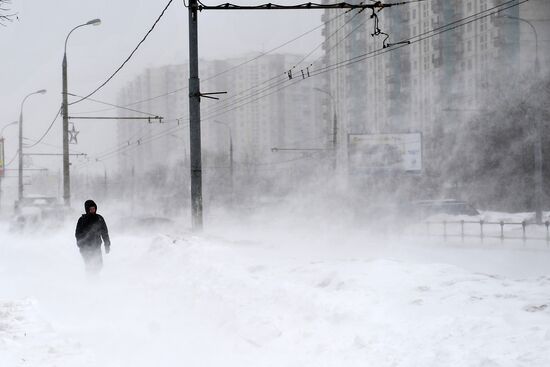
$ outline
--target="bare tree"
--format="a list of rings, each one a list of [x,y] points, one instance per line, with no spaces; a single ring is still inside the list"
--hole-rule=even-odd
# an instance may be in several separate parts
[[[6,22],[11,22],[15,19],[17,19],[17,13],[12,13],[11,10],[10,6],[11,4],[11,0],[0,0],[0,26],[6,26]]]

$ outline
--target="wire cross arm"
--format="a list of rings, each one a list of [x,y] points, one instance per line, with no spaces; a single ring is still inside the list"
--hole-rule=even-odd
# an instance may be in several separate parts
[[[328,151],[335,150],[332,148],[282,148],[274,147],[270,149],[272,152],[285,151]]]
[[[227,91],[222,91],[224,92],[215,92],[203,93],[199,93],[199,96],[201,97],[218,100],[220,99],[217,97],[213,97],[210,95],[214,95],[227,94]]]
[[[377,10],[398,5],[402,5],[409,4],[411,1],[401,2],[384,3],[380,1],[377,1],[371,4],[354,4],[343,2],[332,4],[311,3],[311,2],[294,5],[285,5],[269,3],[253,6],[244,6],[228,3],[210,6],[199,1],[198,9],[199,11],[206,10],[285,10],[308,9],[370,9]]]
[[[150,124],[151,120],[157,120],[161,123],[164,118],[160,116],[156,116],[142,117],[144,116],[136,117],[125,117],[105,116],[101,116],[97,117],[91,116],[70,116],[69,119],[88,119],[98,120],[96,119],[103,120],[148,120]]]
[[[24,153],[21,155],[26,156],[63,156],[63,153]],[[72,156],[87,156],[87,154],[85,153],[70,153],[67,155]]]

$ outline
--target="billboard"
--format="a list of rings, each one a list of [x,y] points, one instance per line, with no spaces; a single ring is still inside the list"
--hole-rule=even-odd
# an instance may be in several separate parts
[[[387,172],[397,172],[420,173],[422,169],[422,135],[419,131],[412,133],[365,134],[348,134],[348,154],[349,170],[350,174],[367,174]]]

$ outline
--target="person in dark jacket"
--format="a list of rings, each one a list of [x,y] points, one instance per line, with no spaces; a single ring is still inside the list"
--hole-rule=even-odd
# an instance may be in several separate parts
[[[110,253],[110,241],[107,226],[103,217],[97,213],[97,206],[93,200],[88,200],[84,203],[86,213],[81,216],[77,223],[75,234],[77,245],[84,260],[87,273],[92,274],[98,274],[103,265],[101,246],[102,240],[104,244],[106,254]]]

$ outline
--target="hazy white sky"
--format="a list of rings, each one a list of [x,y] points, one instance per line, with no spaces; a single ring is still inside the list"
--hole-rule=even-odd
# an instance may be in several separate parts
[[[24,105],[24,137],[38,139],[49,125],[61,103],[61,65],[65,37],[72,28],[94,18],[101,18],[102,25],[83,27],[72,33],[67,47],[69,92],[84,95],[96,88],[118,67],[149,29],[168,1],[104,0],[89,1],[77,0],[57,0],[53,2],[34,0],[21,1],[12,0],[11,10],[18,13],[18,19],[0,28],[0,47],[2,54],[0,128],[19,117],[20,104],[24,96],[39,89],[47,89],[47,94],[30,97]],[[322,11],[301,10],[293,11],[203,11],[199,20],[200,45],[199,52],[201,57],[210,59],[241,55],[248,52],[267,50],[319,25]],[[147,67],[182,62],[188,58],[187,10],[182,1],[174,0],[153,32],[126,66],[110,83],[93,97],[100,100],[116,103],[117,90],[126,82]],[[87,122],[77,121],[79,145],[71,145],[71,149],[92,154],[115,146],[115,121]],[[60,117],[44,142],[58,147],[40,145],[33,148],[33,152],[61,152],[61,121]],[[278,52],[297,53],[312,49],[322,40],[319,30],[297,42],[287,46]],[[7,161],[15,155],[17,148],[17,126],[10,126],[5,131]],[[35,164],[58,170],[61,166],[61,157],[33,158]],[[89,102],[72,106],[71,111],[86,111],[104,106]],[[234,1],[243,5],[262,4],[263,0]],[[204,0],[206,4],[217,4],[223,1]],[[285,0],[278,3],[300,3]],[[112,158],[108,165],[112,166],[116,160]],[[15,161],[9,168],[18,168]]]

